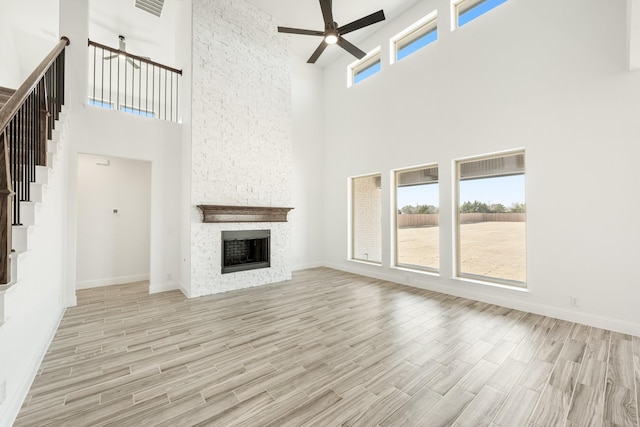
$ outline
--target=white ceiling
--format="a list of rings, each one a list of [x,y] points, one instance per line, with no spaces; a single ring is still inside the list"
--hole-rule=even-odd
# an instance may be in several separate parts
[[[118,46],[117,35],[121,34],[126,36],[128,52],[150,57],[156,61],[174,65],[175,51],[175,31],[176,15],[184,0],[165,0],[162,16],[159,18],[135,8],[133,0],[90,0],[90,39],[114,47]],[[298,28],[324,30],[324,25],[318,0],[247,0],[273,17],[279,25]],[[421,0],[333,0],[333,15],[338,25],[343,25],[380,10],[384,10],[388,22]],[[279,36],[289,38],[292,53],[305,62],[321,42],[320,37],[285,34]],[[314,66],[323,67],[341,58],[356,59],[338,46],[330,46],[322,55]],[[382,22],[349,34],[344,38],[357,45],[386,23]],[[364,51],[372,46],[358,46]]]
[[[324,30],[324,24],[318,0],[247,0],[251,3],[273,16],[281,26],[317,30]],[[338,25],[344,25],[377,11],[383,8],[387,21],[393,19],[420,0],[333,0],[333,16]],[[291,49],[293,54],[300,57],[306,61],[310,57],[321,41],[321,37],[286,34],[281,34],[282,37],[289,37],[291,41]],[[326,66],[344,55],[355,60],[348,53],[338,46],[329,46],[317,62],[316,66]],[[384,25],[384,21],[348,34],[345,38],[356,45]],[[362,50],[367,50],[365,45]]]
[[[166,0],[161,17],[157,17],[134,6],[134,0],[91,0],[89,10],[89,39],[107,45],[114,48],[118,48],[118,35],[124,35],[126,39],[126,48],[129,53],[150,57],[152,60],[175,67],[175,35],[177,11],[178,4],[176,0]]]

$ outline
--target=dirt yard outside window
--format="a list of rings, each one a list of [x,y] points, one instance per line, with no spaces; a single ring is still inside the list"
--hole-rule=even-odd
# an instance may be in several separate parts
[[[481,222],[477,223],[464,224],[460,225],[460,242],[461,272],[463,273],[515,281],[526,282],[526,222]],[[398,263],[439,268],[439,248],[438,241],[439,227],[428,227],[404,228],[398,229]]]

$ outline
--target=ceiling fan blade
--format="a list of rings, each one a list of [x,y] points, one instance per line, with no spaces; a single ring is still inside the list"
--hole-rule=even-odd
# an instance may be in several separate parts
[[[366,54],[365,52],[361,50],[357,47],[349,42],[347,40],[340,36],[338,39],[337,44],[350,53],[359,59],[362,59]]]
[[[323,36],[325,32],[321,31],[309,30],[278,26],[278,32],[304,35]]]
[[[316,61],[328,45],[324,40],[323,40],[318,47],[314,52],[307,62],[312,64],[316,62]]]
[[[331,0],[319,0],[322,13],[325,24],[325,26],[333,26],[334,21],[332,13],[332,7]]]
[[[107,60],[111,60],[119,57],[119,55],[117,54],[113,55],[103,57],[103,59]]]
[[[338,29],[339,34],[345,34],[376,23],[385,20],[385,16],[383,10],[381,10],[367,16],[340,27]]]

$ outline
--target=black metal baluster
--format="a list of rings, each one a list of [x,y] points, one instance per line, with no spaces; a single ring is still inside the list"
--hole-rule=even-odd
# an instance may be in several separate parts
[[[153,80],[152,87],[152,109],[155,109],[155,74],[156,68],[154,64],[152,74],[152,82]],[[158,117],[159,115],[159,109],[158,111]]]
[[[102,56],[101,65],[101,106],[104,107],[104,73],[104,64],[105,60],[104,55],[104,48],[102,48],[101,51],[101,58]]]
[[[138,100],[138,110],[140,114],[141,108],[141,92],[142,78],[141,73],[142,63],[140,59],[138,64],[139,66],[138,71],[139,71],[138,75],[139,75]]]
[[[65,100],[65,70],[66,50],[63,50],[60,55],[59,59],[61,63],[61,80],[60,101],[60,107],[64,106]]]
[[[30,98],[30,106],[31,110],[30,114],[31,142],[31,147],[29,155],[30,159],[30,167],[31,173],[30,182],[35,182],[36,158],[37,145],[36,144],[36,137],[35,133],[37,129],[36,125],[37,119],[35,105],[36,96],[35,95],[35,91],[32,91]],[[29,183],[28,190],[28,199],[31,200],[31,188]]]
[[[21,131],[21,142],[22,146],[21,150],[22,156],[22,166],[23,170],[22,179],[22,200],[27,202],[27,191],[29,183],[28,142],[29,142],[28,133],[28,101],[23,106],[21,110],[21,118],[22,122]]]
[[[52,140],[53,122],[53,117],[52,112],[53,104],[51,96],[51,89],[53,85],[52,74],[51,68],[46,73],[45,89],[47,106],[48,115],[49,113],[47,124],[47,138]]]
[[[64,64],[60,55],[56,61],[57,65],[58,83],[57,102],[57,111],[56,120],[58,120],[62,109],[62,104],[64,97],[63,93],[64,91]]]
[[[131,110],[134,110],[134,104],[135,82],[135,69],[133,66],[135,63],[133,59],[131,59],[132,69],[132,74],[131,72],[132,78],[131,98],[130,106]]]
[[[43,80],[41,79],[37,86],[38,90],[37,103],[37,115],[38,113],[37,126],[38,150],[37,161],[39,165],[46,166],[46,158],[43,158],[43,152],[45,153],[44,156],[46,156],[46,147],[42,147],[42,144],[46,145],[46,141],[43,141],[42,138],[43,125],[42,121],[44,117],[42,110],[43,92]]]
[[[174,73],[172,71],[171,76],[171,86],[170,84],[171,90],[171,94],[170,98],[171,102],[170,107],[171,105],[170,116],[170,120],[173,121],[173,79],[174,81],[173,76]]]
[[[116,110],[119,110],[120,106],[119,97],[120,99],[120,58],[118,55],[117,60],[117,104],[115,107]]]
[[[112,77],[113,61],[111,60],[109,60],[109,104],[110,106],[113,104],[112,101]],[[111,53],[113,52],[108,52]]]
[[[26,153],[27,161],[27,173],[28,177],[26,185],[26,191],[25,198],[30,201],[30,183],[34,181],[33,176],[34,172],[33,151],[33,129],[34,125],[33,120],[33,98],[31,94],[27,99],[27,110],[26,114],[27,120],[27,149]]]
[[[57,119],[56,115],[57,105],[58,88],[57,77],[58,79],[57,73],[57,69],[55,61],[52,66],[52,108],[51,112],[53,122]]]
[[[176,74],[176,122],[180,121],[179,120],[179,77],[177,73]]]
[[[148,111],[149,111],[148,104],[148,95],[149,75],[149,63],[145,63],[146,67],[145,89],[145,110]]]
[[[19,201],[24,201],[24,194],[25,172],[25,161],[24,156],[25,152],[24,145],[24,106],[22,106],[19,111],[18,115],[19,117],[18,130],[19,134],[17,136],[19,149],[18,150],[19,155],[20,177],[20,182],[19,189],[20,187]]]
[[[95,101],[96,98],[96,55],[97,47],[93,46],[93,96],[92,96]]]
[[[126,108],[127,96],[127,65],[126,58],[125,56],[124,63],[124,95],[123,93],[124,101],[124,105]]]
[[[10,157],[11,161],[10,166],[12,181],[12,188],[14,192],[13,203],[13,216],[12,225],[18,225],[19,218],[19,214],[17,211],[17,207],[18,205],[16,191],[17,193],[17,164],[18,160],[17,155],[17,149],[15,140],[15,136],[16,118],[14,117],[10,123],[8,128],[10,129],[8,133],[10,152]]]

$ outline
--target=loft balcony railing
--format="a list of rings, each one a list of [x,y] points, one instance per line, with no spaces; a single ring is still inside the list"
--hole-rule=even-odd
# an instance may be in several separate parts
[[[47,165],[47,139],[51,138],[55,123],[64,104],[65,80],[65,48],[69,43],[69,38],[63,37],[60,41],[0,109],[0,287],[11,282],[10,268],[11,238],[12,225],[21,225],[21,202],[31,201],[31,183],[36,182],[36,167]]]
[[[178,99],[180,78],[182,71],[153,61],[147,58],[131,54],[123,50],[113,48],[89,40],[89,104],[99,107],[118,110],[127,113],[175,122],[179,121]]]

